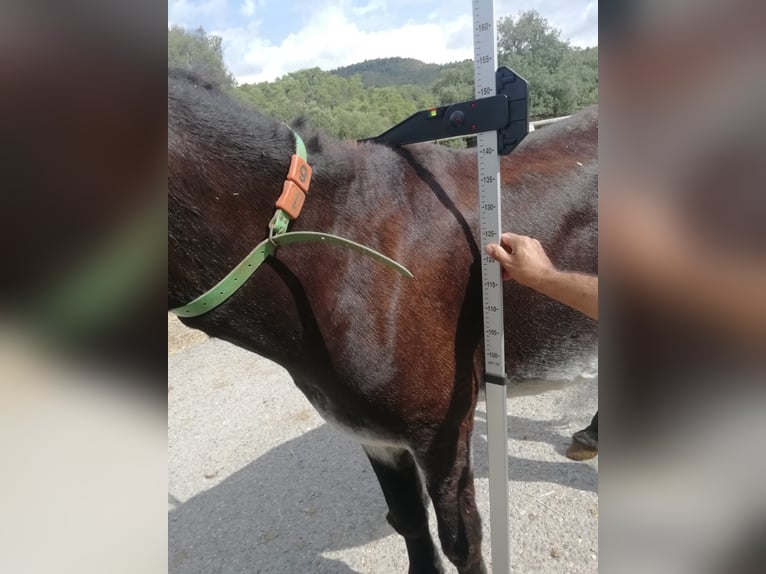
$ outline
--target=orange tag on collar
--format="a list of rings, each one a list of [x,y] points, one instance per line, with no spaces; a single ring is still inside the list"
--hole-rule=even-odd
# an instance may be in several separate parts
[[[297,184],[290,180],[286,180],[283,185],[282,193],[276,202],[276,207],[285,211],[291,220],[296,219],[300,213],[306,197],[304,192]]]
[[[312,170],[309,164],[296,154],[293,153],[286,180],[294,182],[304,193],[308,192],[312,174]]]

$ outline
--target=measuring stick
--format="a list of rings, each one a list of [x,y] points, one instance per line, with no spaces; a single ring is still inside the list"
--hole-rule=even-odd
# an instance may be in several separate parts
[[[500,243],[501,223],[501,199],[497,131],[486,131],[477,135],[483,311],[484,326],[485,380],[488,440],[491,553],[493,574],[508,574],[510,563],[507,431],[503,307],[503,292],[500,265],[483,251],[488,243]],[[477,99],[494,96],[496,92],[496,33],[493,0],[473,0],[475,95]]]

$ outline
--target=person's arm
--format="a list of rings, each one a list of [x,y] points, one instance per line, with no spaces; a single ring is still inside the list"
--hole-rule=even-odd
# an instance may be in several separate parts
[[[504,280],[512,279],[583,313],[596,320],[598,319],[598,276],[557,270],[547,256],[538,240],[510,233],[504,233],[501,237],[501,245],[491,244],[487,246],[487,253],[498,261],[502,267]]]

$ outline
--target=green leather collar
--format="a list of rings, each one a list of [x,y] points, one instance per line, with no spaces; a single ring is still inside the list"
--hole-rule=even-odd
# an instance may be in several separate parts
[[[194,317],[207,313],[224,302],[243,285],[267,258],[275,253],[278,247],[296,243],[325,242],[353,249],[392,268],[406,277],[412,278],[410,271],[394,260],[370,248],[339,236],[324,233],[308,231],[286,232],[289,219],[282,209],[277,209],[269,227],[269,236],[258,244],[238,265],[213,287],[186,305],[170,310],[180,317]],[[296,142],[296,154],[306,161],[306,148],[300,136],[293,131]]]
[[[296,151],[295,153],[305,161],[307,161],[307,151],[304,143],[302,139],[299,134],[287,126],[292,132],[295,138],[296,144]]]
[[[201,315],[213,309],[228,299],[245,282],[266,259],[276,251],[277,247],[296,243],[325,242],[343,246],[353,249],[389,266],[408,278],[413,278],[412,274],[402,265],[380,253],[360,244],[338,236],[316,232],[305,231],[301,232],[288,232],[262,241],[225,277],[211,289],[185,306],[173,309],[174,314],[183,317],[193,317]]]

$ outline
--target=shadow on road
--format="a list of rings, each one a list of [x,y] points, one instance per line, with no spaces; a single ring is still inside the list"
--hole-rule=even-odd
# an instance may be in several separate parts
[[[356,572],[341,562],[321,555],[326,553],[363,545],[392,534],[392,530],[385,520],[386,507],[375,477],[360,447],[325,424],[271,450],[218,484],[185,502],[175,501],[169,515],[169,572],[176,574],[222,574],[276,572],[308,572],[322,574],[352,574]],[[529,460],[510,456],[510,480],[526,482],[551,482],[582,490],[597,492],[597,473],[592,467],[566,460],[563,456],[556,462]],[[565,448],[569,438],[555,432],[556,421],[536,421],[510,416],[509,421],[509,439],[542,441]],[[486,422],[484,413],[477,412],[473,443],[475,476],[487,478]],[[406,550],[402,541],[397,540],[403,557]]]
[[[507,416],[508,438],[520,441],[544,442],[553,446],[558,455],[556,461],[544,461],[521,458],[509,454],[509,482],[547,482],[585,491],[598,493],[598,472],[591,464],[574,462],[565,458],[564,454],[571,440],[571,436],[559,434],[555,429],[561,425],[561,421],[551,420],[541,421],[511,416]],[[474,476],[482,478],[488,478],[487,422],[486,414],[476,410],[472,447],[474,466]]]
[[[169,573],[220,574],[273,572],[301,572],[350,574],[354,572],[341,562],[323,557],[322,553],[365,544],[393,533],[385,520],[386,508],[375,477],[360,447],[325,424],[273,449],[210,489],[176,506],[169,514]]]

